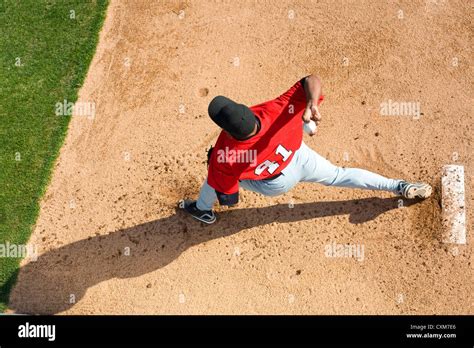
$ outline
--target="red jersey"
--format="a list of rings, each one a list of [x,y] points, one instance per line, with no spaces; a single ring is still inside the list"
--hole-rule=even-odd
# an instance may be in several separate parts
[[[240,141],[235,139],[224,131],[221,132],[213,149],[209,160],[208,177],[206,182],[220,194],[236,194],[239,189],[239,180],[260,180],[272,177],[280,173],[290,162],[302,143],[303,133],[303,124],[302,115],[307,105],[305,92],[302,82],[298,81],[286,92],[275,99],[250,107],[253,112],[260,122],[260,129],[257,134],[246,140]],[[321,96],[318,105],[324,98]]]

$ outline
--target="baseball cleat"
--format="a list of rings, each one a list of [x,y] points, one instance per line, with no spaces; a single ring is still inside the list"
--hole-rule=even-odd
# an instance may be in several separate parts
[[[206,211],[199,210],[196,205],[196,201],[194,200],[184,200],[179,202],[179,207],[183,209],[187,212],[194,218],[198,220],[207,224],[211,224],[215,222],[216,221],[216,217],[213,211],[212,210]]]
[[[423,183],[411,183],[404,181],[403,180],[400,184],[399,189],[399,194],[408,199],[421,198],[429,198],[432,192],[432,188],[429,184]]]

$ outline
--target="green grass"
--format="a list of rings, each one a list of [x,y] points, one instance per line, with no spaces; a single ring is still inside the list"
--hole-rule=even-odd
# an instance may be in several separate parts
[[[107,6],[107,0],[0,0],[0,243],[25,244],[28,240],[39,211],[39,201],[49,181],[52,167],[65,137],[70,116],[55,116],[55,104],[66,99],[73,102],[77,100],[78,91],[84,80],[98,41],[98,34],[103,23]],[[20,259],[0,257],[0,313],[6,309],[9,293],[16,280]],[[75,11],[75,19],[70,18],[71,10]],[[20,58],[21,66],[16,66],[17,58]],[[17,152],[21,157],[20,161],[16,160]]]

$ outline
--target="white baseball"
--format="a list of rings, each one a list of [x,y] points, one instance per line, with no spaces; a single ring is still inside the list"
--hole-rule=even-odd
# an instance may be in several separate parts
[[[317,127],[316,123],[312,120],[309,121],[311,122],[305,123],[304,124],[304,130],[307,134],[311,134],[315,132]]]

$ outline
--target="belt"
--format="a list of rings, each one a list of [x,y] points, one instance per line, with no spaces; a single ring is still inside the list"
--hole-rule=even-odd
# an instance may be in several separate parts
[[[270,177],[263,179],[261,180],[266,181],[270,181],[277,178],[282,175],[284,174],[281,171],[280,173]]]
[[[263,179],[260,180],[263,181],[270,181],[277,178],[282,175],[284,174],[281,171],[280,173],[270,177]],[[237,180],[240,182],[243,180]]]

